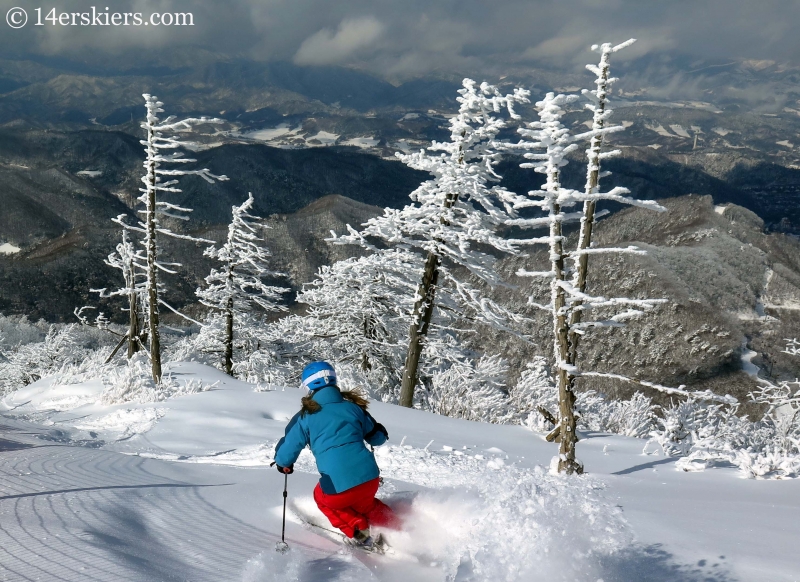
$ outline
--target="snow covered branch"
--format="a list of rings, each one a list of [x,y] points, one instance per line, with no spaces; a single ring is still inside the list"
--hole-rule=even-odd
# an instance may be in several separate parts
[[[628,383],[636,384],[653,389],[666,394],[675,395],[698,400],[717,402],[724,404],[732,405],[738,402],[735,398],[729,395],[721,396],[709,391],[692,391],[686,390],[686,386],[682,385],[676,388],[664,386],[659,384],[628,377],[623,375],[597,372],[578,372],[577,375],[583,377],[595,377],[612,379]]]

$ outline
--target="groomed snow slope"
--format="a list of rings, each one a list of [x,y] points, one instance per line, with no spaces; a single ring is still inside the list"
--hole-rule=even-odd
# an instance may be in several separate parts
[[[292,549],[285,557],[273,551],[280,534],[283,478],[268,466],[274,444],[299,405],[300,389],[254,393],[252,385],[233,380],[213,368],[187,363],[168,367],[176,380],[217,384],[208,391],[150,404],[98,405],[101,380],[58,386],[46,378],[7,397],[0,406],[0,476],[0,580],[190,580],[229,581],[438,580],[735,581],[800,581],[800,482],[742,480],[734,469],[714,469],[701,473],[678,472],[670,458],[642,454],[643,440],[590,433],[578,448],[589,475],[578,478],[555,477],[546,470],[556,448],[525,428],[474,423],[373,402],[371,413],[389,428],[390,444],[375,450],[386,483],[378,494],[396,507],[407,522],[402,532],[386,532],[396,552],[383,558],[342,551],[338,544],[290,520],[285,534]],[[310,494],[317,479],[312,457],[305,451],[289,481],[289,496],[300,508],[314,507]]]

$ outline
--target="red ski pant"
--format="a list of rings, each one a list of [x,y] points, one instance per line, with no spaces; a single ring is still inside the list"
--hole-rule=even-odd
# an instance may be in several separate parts
[[[380,526],[396,527],[400,524],[392,510],[381,501],[375,498],[379,485],[379,477],[337,494],[325,494],[318,483],[314,490],[314,499],[322,513],[327,517],[332,525],[342,531],[347,537],[353,538],[355,529],[365,530],[372,524]]]

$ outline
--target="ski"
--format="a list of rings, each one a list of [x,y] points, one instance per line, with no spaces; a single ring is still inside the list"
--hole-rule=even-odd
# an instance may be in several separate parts
[[[290,508],[295,517],[300,521],[302,525],[308,528],[324,532],[325,537],[334,538],[348,548],[357,549],[368,554],[377,555],[385,555],[389,546],[382,534],[378,533],[371,547],[365,546],[355,543],[349,538],[341,532],[324,526],[314,522],[311,518],[307,516],[294,504],[290,504]]]

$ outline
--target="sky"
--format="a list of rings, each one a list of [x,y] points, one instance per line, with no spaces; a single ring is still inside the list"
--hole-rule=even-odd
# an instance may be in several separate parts
[[[259,60],[288,60],[300,65],[332,65],[355,66],[389,79],[403,79],[450,70],[494,70],[534,63],[563,67],[586,61],[588,47],[595,42],[620,42],[632,37],[640,40],[621,57],[628,60],[648,54],[681,54],[708,60],[753,59],[800,64],[800,45],[795,24],[800,21],[800,0],[623,0],[493,0],[267,0],[192,1],[184,0],[108,0],[98,5],[95,0],[57,0],[58,6],[38,0],[1,0],[3,14],[16,7],[25,9],[29,22],[18,30],[6,25],[0,38],[0,50],[8,56],[32,53],[74,59],[120,57],[134,61],[143,49],[168,55],[177,49],[192,47]],[[57,14],[91,12],[92,6],[99,12],[142,13],[146,19],[153,13],[191,12],[195,26],[59,26],[43,20],[54,7]],[[44,25],[36,26],[38,7]]]

